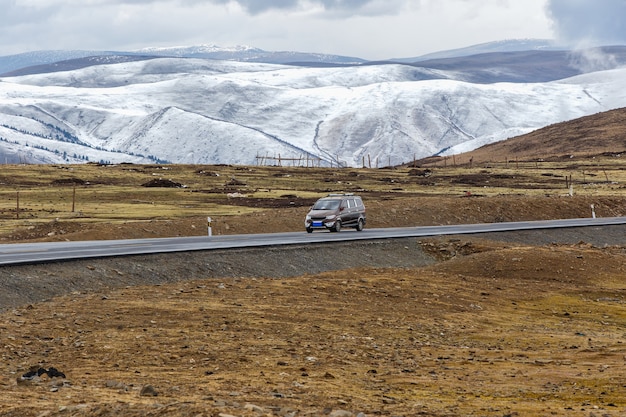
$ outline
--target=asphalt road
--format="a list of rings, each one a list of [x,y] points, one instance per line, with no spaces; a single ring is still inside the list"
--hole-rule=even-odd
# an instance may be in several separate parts
[[[394,228],[366,229],[360,232],[350,229],[344,229],[339,234],[322,231],[311,233],[301,232],[188,237],[174,238],[61,242],[6,244],[0,245],[0,265],[31,264],[52,261],[133,255],[238,248],[336,242],[343,241],[384,239],[449,235],[489,233],[511,231],[617,225],[626,224],[626,217],[614,217],[612,218],[592,218],[479,224]]]

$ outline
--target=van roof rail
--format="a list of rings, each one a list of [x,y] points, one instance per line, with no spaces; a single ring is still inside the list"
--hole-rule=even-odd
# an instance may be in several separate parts
[[[328,196],[352,196],[355,194],[351,193],[332,193],[328,194]]]

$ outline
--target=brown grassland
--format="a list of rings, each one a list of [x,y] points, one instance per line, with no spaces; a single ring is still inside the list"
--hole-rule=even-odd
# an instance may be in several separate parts
[[[617,416],[626,414],[626,251],[624,245],[596,246],[589,242],[541,244],[501,242],[472,236],[406,240],[433,260],[426,266],[410,268],[370,266],[277,278],[273,276],[209,278],[200,270],[184,271],[164,285],[111,286],[97,292],[80,290],[40,303],[5,308],[0,315],[0,389],[0,416],[348,416],[367,415],[402,416]],[[206,235],[208,215],[215,235],[303,230],[303,217],[313,201],[329,192],[353,192],[364,196],[369,228],[591,217],[592,210],[599,217],[626,216],[626,161],[618,151],[624,149],[624,129],[616,126],[598,153],[582,146],[538,159],[534,153],[544,138],[530,140],[522,150],[466,155],[446,159],[434,158],[391,169],[155,165],[3,166],[0,172],[0,238],[3,243]],[[102,267],[96,261],[55,264],[41,274],[66,276],[80,287],[80,277]],[[125,268],[147,267],[153,257],[124,261],[104,272],[123,279]],[[26,268],[1,268],[0,281],[22,274],[25,282],[39,278]],[[65,376],[21,378],[32,368],[58,368]],[[298,261],[285,255],[284,264],[298,269]],[[577,131],[582,127],[563,125],[559,129]]]

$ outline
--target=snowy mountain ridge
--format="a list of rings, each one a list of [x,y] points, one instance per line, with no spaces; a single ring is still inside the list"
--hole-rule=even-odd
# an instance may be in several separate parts
[[[396,58],[391,61],[409,63],[423,61],[434,59],[442,59],[467,56],[490,53],[500,53],[524,51],[563,51],[571,49],[566,46],[558,44],[556,41],[547,39],[509,39],[483,43],[462,48],[440,51],[435,52],[411,58]]]
[[[52,50],[32,51],[14,55],[0,56],[0,75],[34,66],[38,66],[89,57],[114,56],[143,56],[162,57],[199,58],[280,64],[299,62],[317,63],[331,65],[351,65],[367,63],[367,60],[361,58],[327,54],[290,51],[268,51],[248,45],[223,46],[212,44],[201,44],[201,45],[167,47],[148,47],[131,51],[64,50]],[[506,52],[530,50],[556,50],[567,49],[557,46],[552,40],[536,39],[512,39],[486,43],[452,50],[438,52],[412,58],[393,58],[384,61],[407,63],[436,59],[460,57],[492,52]]]
[[[0,75],[13,75],[17,71],[24,70],[28,73],[30,67],[40,67],[65,61],[76,60],[83,58],[112,56],[117,57],[138,57],[149,58],[162,57],[185,58],[201,58],[219,60],[284,64],[296,62],[306,62],[330,65],[352,65],[364,63],[365,59],[328,54],[313,53],[290,51],[267,51],[254,47],[243,45],[227,46],[227,47],[210,44],[173,47],[149,47],[131,51],[62,50],[52,50],[36,51],[6,56],[0,56]]]
[[[514,83],[476,84],[454,80],[455,74],[400,65],[382,65],[330,68],[307,68],[277,65],[196,59],[161,58],[148,60],[95,66],[72,71],[4,78],[0,82],[0,158],[7,162],[56,163],[89,161],[124,162],[161,162],[207,164],[255,164],[260,156],[317,160],[322,165],[361,166],[365,160],[374,165],[397,164],[426,156],[469,150],[481,145],[525,133],[550,124],[626,105],[626,68],[591,73],[555,82],[526,84]]]
[[[148,47],[139,49],[133,52],[141,54],[148,54],[152,53],[161,54],[166,54],[170,56],[176,56],[185,57],[190,54],[222,52],[247,52],[251,51],[258,52],[266,52],[261,49],[246,45],[222,46],[214,44],[200,44],[202,45],[186,46],[162,47]]]

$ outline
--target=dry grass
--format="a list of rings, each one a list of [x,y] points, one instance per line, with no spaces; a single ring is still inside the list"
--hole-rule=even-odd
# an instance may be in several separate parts
[[[329,192],[358,192],[372,205],[394,201],[390,206],[414,205],[415,199],[473,197],[523,196],[533,198],[568,195],[571,189],[576,196],[587,198],[621,197],[626,183],[626,161],[616,156],[599,155],[594,158],[570,159],[561,161],[449,166],[434,166],[426,168],[371,169],[337,169],[276,167],[191,166],[187,165],[149,166],[124,165],[104,166],[91,164],[70,166],[32,165],[25,166],[5,165],[0,176],[0,235],[8,236],[17,231],[41,228],[52,222],[68,223],[67,229],[78,229],[82,225],[105,224],[118,225],[130,222],[194,220],[203,230],[203,222],[198,219],[209,217],[226,219],[230,217],[263,213],[271,209],[285,210],[303,208],[296,213],[299,220],[313,201]],[[148,187],[144,185],[161,180],[160,187]],[[288,230],[301,230],[299,221]],[[231,233],[230,229],[223,229],[221,233]]]

